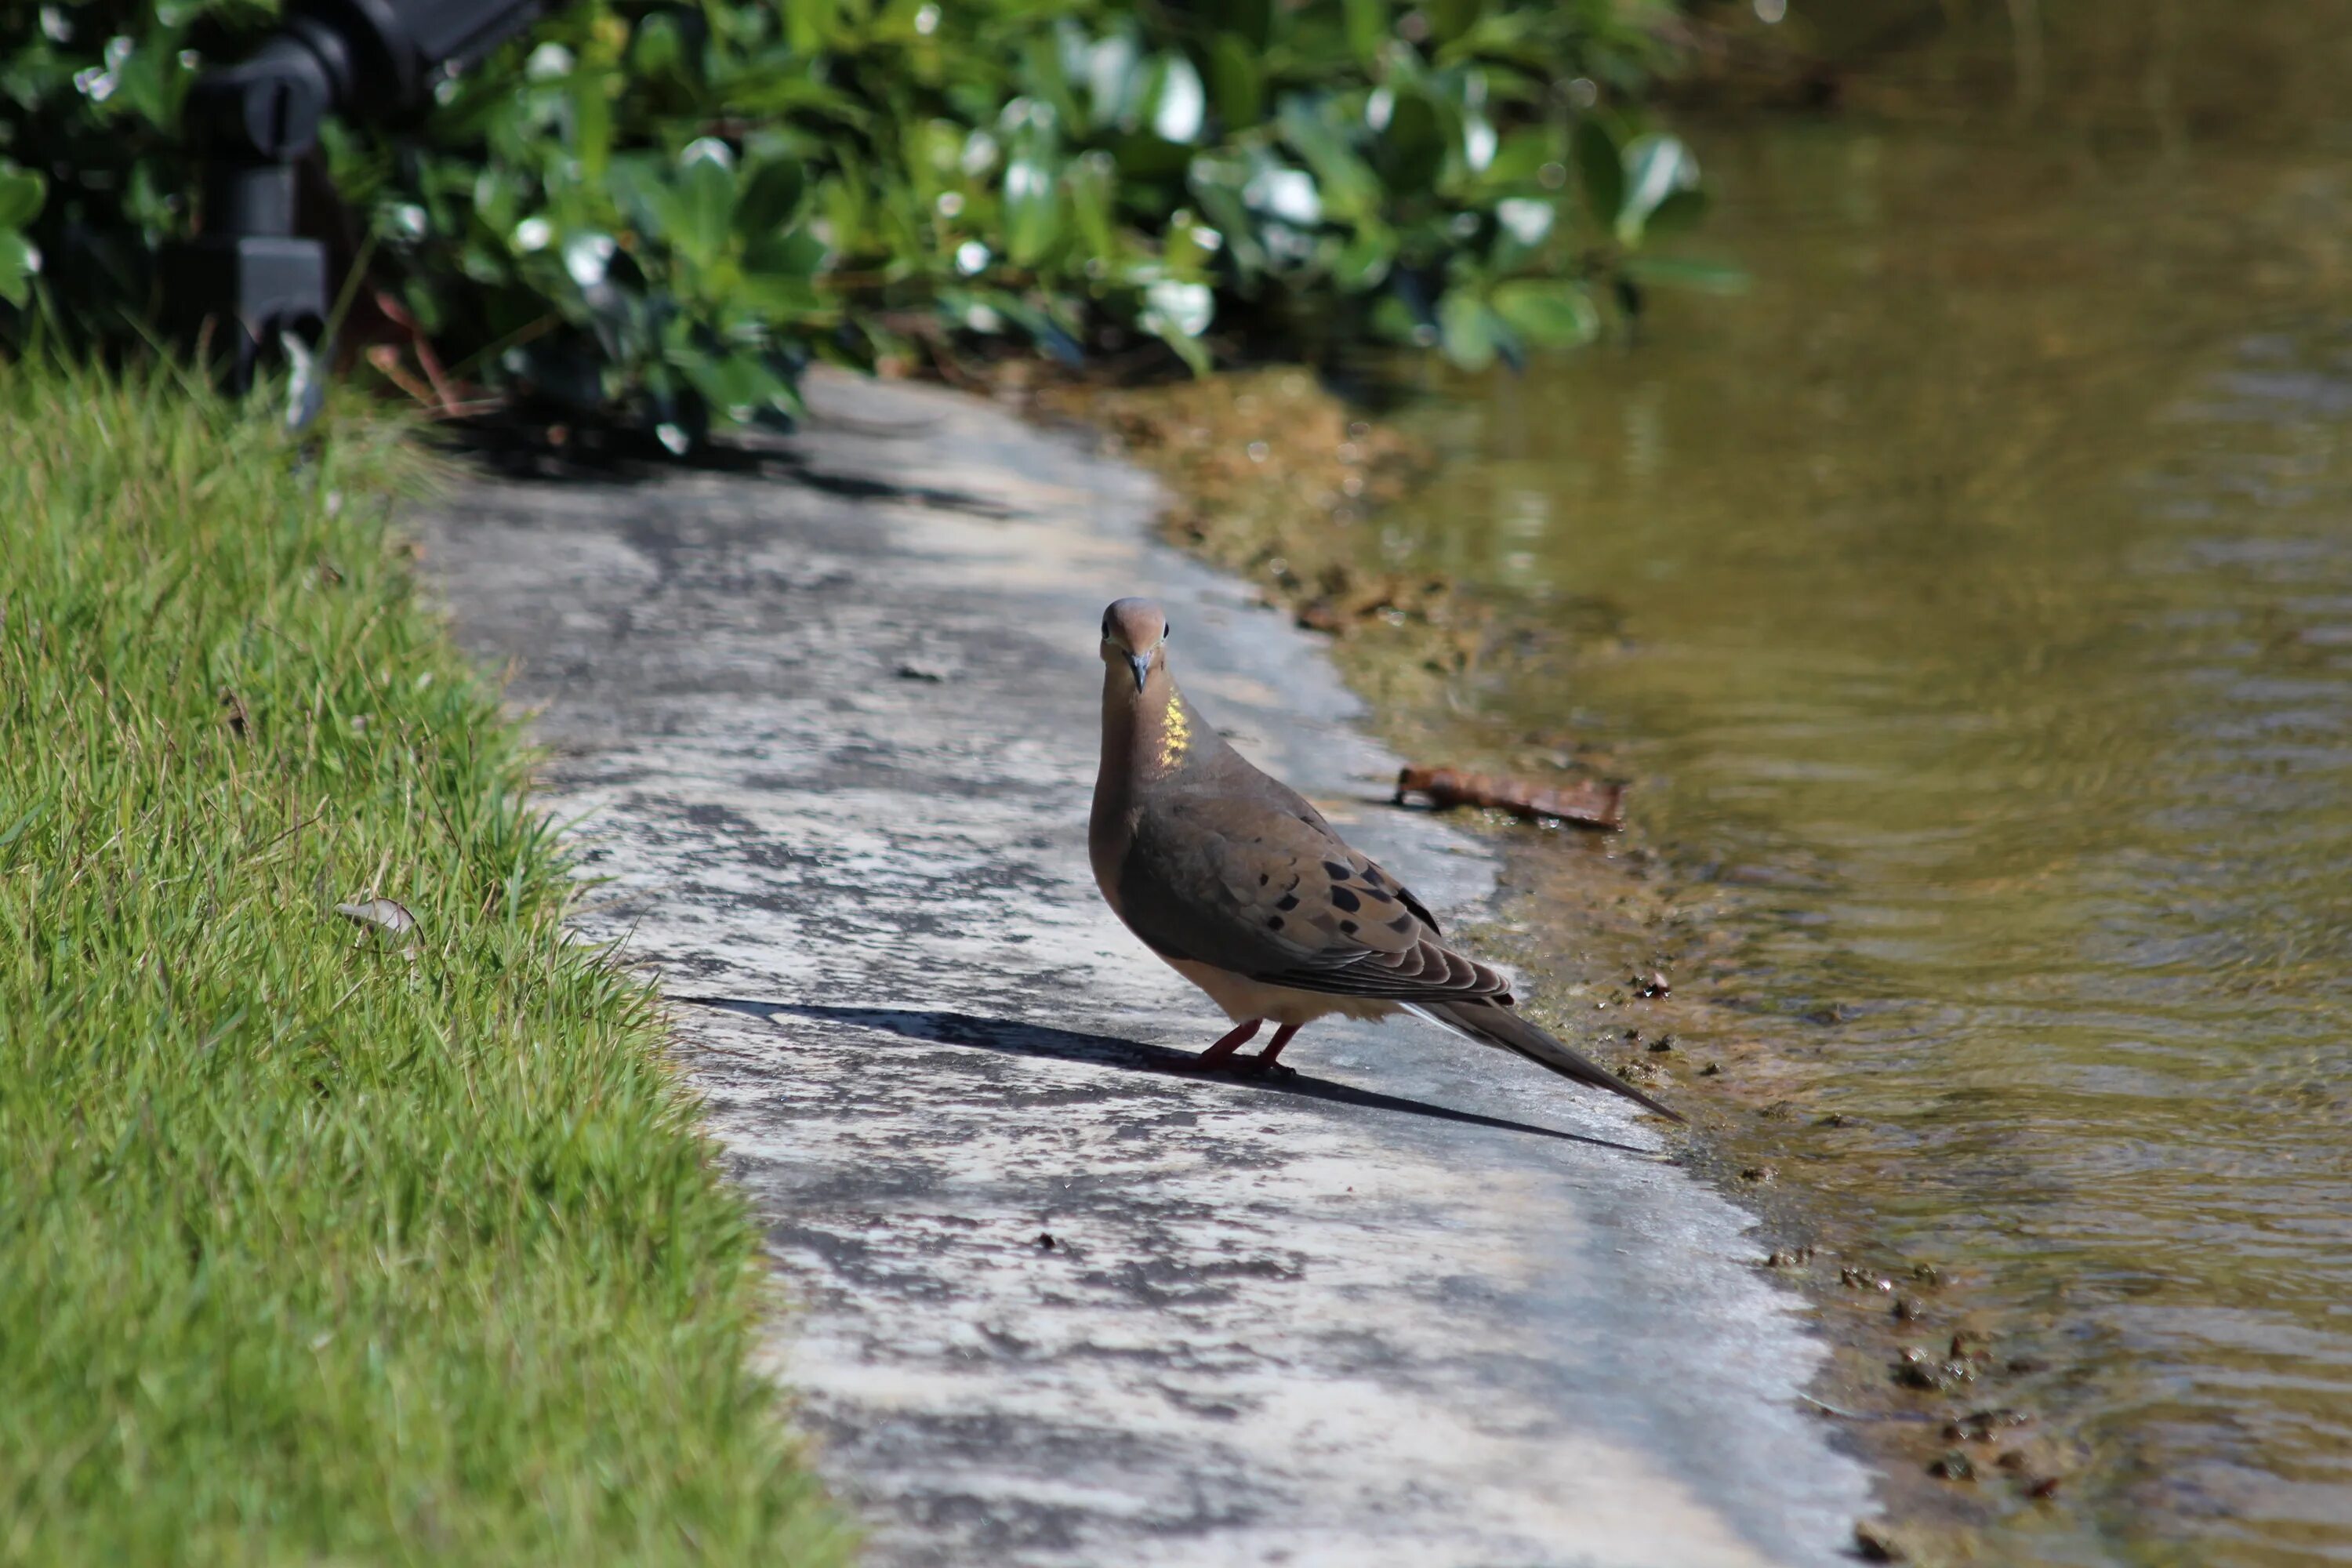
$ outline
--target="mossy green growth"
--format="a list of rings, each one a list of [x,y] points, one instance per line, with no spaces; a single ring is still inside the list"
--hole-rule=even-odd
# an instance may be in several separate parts
[[[663,1059],[661,1022],[648,989],[562,931],[571,883],[552,829],[528,804],[522,739],[425,609],[386,524],[387,497],[422,470],[398,430],[341,414],[302,443],[157,374],[130,378],[0,364],[0,1562],[836,1562],[846,1551],[778,1418],[775,1392],[749,1367],[763,1297],[754,1223],[717,1171],[689,1097]],[[405,906],[415,929],[390,940],[337,916],[335,904],[378,894]]]

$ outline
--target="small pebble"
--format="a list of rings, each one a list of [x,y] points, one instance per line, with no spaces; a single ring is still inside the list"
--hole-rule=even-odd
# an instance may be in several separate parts
[[[1874,1521],[1860,1521],[1854,1527],[1853,1536],[1856,1552],[1865,1561],[1875,1563],[1906,1563],[1913,1560],[1906,1543],[1888,1527]]]
[[[1976,1478],[1976,1471],[1972,1461],[1967,1454],[1957,1449],[1947,1452],[1928,1467],[1928,1473],[1939,1479],[1954,1481],[1973,1481]]]
[[[2004,1407],[1972,1412],[1946,1426],[1943,1436],[1949,1441],[1986,1442],[2000,1430],[2026,1424],[2029,1418],[2021,1413]]]
[[[1960,1362],[1937,1362],[1926,1352],[1916,1347],[1906,1347],[1893,1373],[1894,1380],[1901,1386],[1921,1391],[1941,1392],[1974,1380],[1974,1369]]]

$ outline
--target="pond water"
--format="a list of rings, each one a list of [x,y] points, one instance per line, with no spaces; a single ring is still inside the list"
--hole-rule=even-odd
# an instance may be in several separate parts
[[[1573,640],[1580,656],[1478,686],[1468,721],[1499,734],[1573,725],[1616,748],[1645,831],[1694,884],[1717,891],[1738,950],[1724,964],[1750,1018],[1801,1036],[1818,1069],[1808,1103],[1858,1128],[1818,1173],[1864,1200],[1888,1247],[1961,1271],[1978,1298],[2038,1331],[2064,1375],[2050,1397],[2091,1458],[2054,1502],[1993,1510],[1979,1560],[2003,1563],[2352,1564],[2352,69],[2339,72],[2352,21],[2343,5],[2218,7],[2253,40],[2186,33],[2179,6],[2086,8],[2114,27],[2054,28],[2022,62],[2003,31],[1930,47],[1835,116],[1754,115],[1685,125],[1720,198],[1700,244],[1753,274],[1742,298],[1659,300],[1641,342],[1427,391],[1414,419],[1444,453],[1429,494],[1384,518],[1390,552],[1480,585],[1507,619]]]

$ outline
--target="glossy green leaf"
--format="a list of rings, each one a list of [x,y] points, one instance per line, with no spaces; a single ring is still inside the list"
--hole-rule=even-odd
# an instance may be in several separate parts
[[[838,19],[839,0],[782,0],[786,37],[793,50],[797,54],[809,55],[819,52],[834,32]]]
[[[1571,150],[1586,209],[1598,226],[1613,232],[1625,198],[1625,170],[1618,142],[1602,120],[1590,115],[1578,122],[1571,137]]]
[[[1263,59],[1257,49],[1233,33],[1219,33],[1212,43],[1209,58],[1211,100],[1228,133],[1255,125],[1264,114],[1265,83]]]
[[[1193,160],[1192,150],[1147,133],[1113,136],[1108,144],[1122,177],[1131,182],[1157,182],[1172,180],[1182,174]]]
[[[669,184],[667,169],[652,154],[639,153],[616,155],[608,175],[609,188],[632,226],[654,239],[667,239],[677,216],[676,194]]]
[[[1525,340],[1538,346],[1551,348],[1576,346],[1591,341],[1601,333],[1601,317],[1599,309],[1582,285],[1564,279],[1523,279],[1504,283],[1494,289],[1489,301],[1496,313]]]
[[[1025,155],[1015,159],[1005,170],[1003,190],[1006,253],[1018,265],[1032,266],[1038,262],[1059,237],[1061,223],[1057,173],[1042,155]]]
[[[0,229],[0,298],[21,309],[31,298],[32,279],[38,270],[38,255],[31,242],[21,233]]]
[[[1096,40],[1078,52],[1080,68],[1072,74],[1085,86],[1093,126],[1120,125],[1134,130],[1133,104],[1141,92],[1146,69],[1132,38],[1123,33],[1114,33]]]
[[[1108,260],[1118,246],[1116,225],[1118,165],[1108,153],[1091,152],[1073,161],[1063,176],[1073,219],[1079,238],[1093,257]]]
[[[691,348],[673,350],[668,357],[714,410],[737,423],[748,420],[763,408],[782,407],[787,384],[755,354],[741,351],[715,353]]]
[[[1492,363],[1498,351],[1497,321],[1486,304],[1468,290],[1459,288],[1449,290],[1440,302],[1437,314],[1442,343],[1447,357],[1463,369],[1472,371],[1483,370]]]
[[[1188,145],[1198,142],[1205,127],[1208,103],[1206,89],[1199,72],[1188,58],[1171,50],[1154,61],[1139,110],[1140,117],[1152,134],[1169,143]]]
[[[1677,194],[1696,187],[1699,177],[1696,163],[1678,138],[1664,134],[1650,134],[1636,138],[1623,149],[1624,181],[1614,228],[1621,242],[1629,245],[1639,243],[1651,215]]]
[[[1421,195],[1434,184],[1445,158],[1446,146],[1437,109],[1420,90],[1409,89],[1396,92],[1377,138],[1382,153],[1381,175],[1390,193]]]
[[[723,144],[706,140],[689,146],[679,171],[672,239],[685,254],[704,264],[715,260],[726,245],[733,222],[736,202],[735,175]]]
[[[614,137],[613,108],[607,90],[612,79],[607,72],[583,69],[568,83],[572,148],[583,174],[591,179],[601,179],[608,169]]]
[[[1342,246],[1332,266],[1333,283],[1346,294],[1360,294],[1377,287],[1387,279],[1397,251],[1397,237],[1383,225],[1367,225]]]
[[[1041,29],[1027,39],[1021,52],[1022,65],[1018,76],[1024,92],[1051,105],[1063,123],[1076,125],[1085,121],[1075,84],[1082,79],[1086,57],[1082,41],[1073,30],[1055,31]]]
[[[1371,216],[1379,207],[1382,192],[1378,177],[1339,132],[1328,103],[1316,103],[1295,95],[1285,100],[1277,121],[1285,140],[1299,153],[1318,179],[1321,206],[1335,219],[1352,221]]]
[[[682,29],[677,17],[663,10],[654,10],[636,25],[629,58],[635,73],[645,79],[680,76],[684,71],[685,47]]]
[[[43,207],[46,185],[43,176],[37,172],[0,166],[0,230],[23,227],[36,217]]]
[[[1545,165],[1556,160],[1555,132],[1540,127],[1528,127],[1513,131],[1503,137],[1494,159],[1484,173],[1486,181],[1494,186],[1524,185],[1538,179]]]
[[[152,35],[143,37],[114,70],[115,92],[112,100],[151,125],[169,124],[172,118],[172,84],[177,51],[167,37]]]
[[[1224,246],[1244,277],[1266,270],[1269,259],[1256,237],[1255,227],[1241,194],[1250,175],[1247,167],[1237,160],[1200,158],[1192,162],[1187,184],[1211,226],[1221,233]]]
[[[1436,329],[1420,321],[1412,310],[1391,290],[1384,290],[1375,297],[1366,322],[1377,338],[1388,342],[1425,347],[1436,342]]]
[[[813,226],[805,225],[783,229],[772,229],[752,239],[744,251],[743,263],[748,273],[806,280],[814,279],[824,265],[828,253],[825,244]]]
[[[733,216],[734,226],[746,236],[757,237],[788,225],[796,215],[805,186],[804,174],[798,160],[778,156],[758,165],[745,183]]]

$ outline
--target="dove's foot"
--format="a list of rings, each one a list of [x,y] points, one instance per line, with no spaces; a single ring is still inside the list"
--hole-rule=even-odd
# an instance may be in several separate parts
[[[1241,1046],[1252,1039],[1262,1026],[1264,1019],[1252,1019],[1238,1025],[1194,1058],[1190,1065],[1193,1071],[1216,1071],[1225,1069]]]
[[[1196,1060],[1200,1070],[1224,1070],[1239,1075],[1273,1079],[1295,1078],[1297,1069],[1280,1065],[1276,1058],[1299,1028],[1298,1025],[1282,1025],[1268,1044],[1255,1056],[1243,1057],[1234,1053],[1256,1031],[1257,1024],[1252,1024],[1246,1035],[1236,1029]]]
[[[1283,1075],[1295,1076],[1295,1069],[1276,1067],[1276,1058],[1302,1026],[1297,1024],[1286,1024],[1278,1027],[1273,1037],[1255,1059],[1260,1064],[1262,1070],[1270,1075]]]
[[[1296,1077],[1296,1069],[1280,1065],[1276,1058],[1301,1026],[1282,1025],[1265,1048],[1253,1057],[1238,1056],[1239,1047],[1254,1038],[1265,1020],[1250,1020],[1238,1026],[1187,1064],[1190,1070],[1272,1078]]]
[[[1297,1069],[1272,1060],[1265,1051],[1245,1057],[1233,1052],[1212,1060],[1206,1052],[1183,1063],[1178,1070],[1203,1075],[1280,1079],[1296,1077]]]
[[[1275,1061],[1275,1051],[1270,1047],[1255,1056],[1234,1058],[1230,1064],[1230,1069],[1239,1075],[1273,1079],[1284,1079],[1297,1077],[1297,1069]]]

